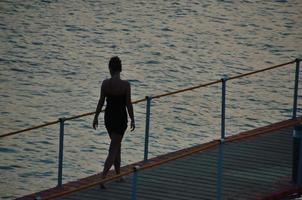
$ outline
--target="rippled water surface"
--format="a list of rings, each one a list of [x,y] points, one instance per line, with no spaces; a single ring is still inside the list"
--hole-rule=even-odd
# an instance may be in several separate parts
[[[107,66],[109,58],[114,55],[120,56],[123,63],[122,78],[130,80],[132,86],[133,100],[140,99],[147,95],[155,95],[200,84],[219,79],[225,74],[232,76],[290,61],[302,56],[302,2],[298,0],[252,1],[248,0],[228,1],[211,0],[207,1],[147,1],[77,0],[67,1],[45,0],[9,0],[0,2],[0,126],[1,134],[65,117],[94,111],[98,100],[101,80],[109,77]],[[150,153],[151,157],[218,138],[220,129],[220,84],[209,87],[154,100],[151,107]],[[51,126],[9,137],[0,140],[0,198],[10,199],[51,187],[56,186],[59,124],[57,124]],[[291,117],[294,73],[294,64],[286,67],[228,82],[227,87],[227,105],[226,134],[230,135]],[[97,173],[101,170],[107,151],[109,140],[106,132],[103,127],[96,131],[91,129],[92,116],[66,122],[65,132],[64,167],[64,183]],[[126,132],[123,144],[123,164],[141,160],[143,156],[145,117],[145,102],[134,105],[137,127],[135,132]],[[298,113],[301,117],[301,88],[300,90]],[[100,124],[104,123],[101,115]]]

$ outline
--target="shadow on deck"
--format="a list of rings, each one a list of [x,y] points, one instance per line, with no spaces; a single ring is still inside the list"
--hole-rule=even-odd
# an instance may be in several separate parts
[[[107,189],[100,189],[98,183],[100,180],[100,175],[96,175],[73,182],[64,184],[63,188],[54,188],[38,193],[42,199],[83,200],[104,199],[108,200],[125,199],[131,199],[133,168],[134,165],[140,165],[141,169],[138,171],[137,200],[156,200],[173,199],[177,200],[204,199],[217,199],[217,169],[219,158],[219,141],[216,140],[211,142],[157,157],[144,162],[136,163],[122,168],[122,174],[126,177],[124,181],[116,181],[120,178],[116,176],[111,176],[106,184]],[[285,121],[257,129],[226,138],[224,145],[223,152],[221,192],[222,199],[280,199],[294,193],[302,192],[302,188],[296,185],[291,182],[292,168],[292,149],[293,143],[292,135],[294,125],[298,124],[302,122],[302,118]],[[19,199],[32,199],[36,196],[34,194]]]

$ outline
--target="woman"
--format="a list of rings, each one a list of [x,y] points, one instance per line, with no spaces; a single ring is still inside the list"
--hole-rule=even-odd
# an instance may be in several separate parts
[[[105,98],[107,102],[105,112],[105,126],[111,140],[108,155],[105,162],[102,177],[104,179],[113,164],[115,169],[116,174],[120,174],[121,156],[121,143],[125,132],[127,128],[127,110],[131,121],[131,131],[135,130],[135,125],[132,102],[131,101],[131,91],[130,82],[123,80],[121,80],[120,75],[122,68],[121,60],[117,56],[111,58],[109,62],[109,70],[112,77],[103,81],[101,88],[101,92],[99,101],[96,109],[95,116],[93,122],[93,127],[95,130],[98,125],[98,117],[101,111],[104,104]],[[102,184],[101,187],[105,187]]]

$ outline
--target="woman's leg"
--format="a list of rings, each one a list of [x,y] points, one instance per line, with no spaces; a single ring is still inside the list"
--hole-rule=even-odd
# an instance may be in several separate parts
[[[121,143],[120,143],[116,156],[114,161],[114,165],[116,174],[119,174],[120,173],[121,161]],[[120,134],[123,136],[127,128],[127,126],[124,126],[126,127],[122,130],[121,130]]]
[[[114,162],[120,150],[121,143],[123,136],[123,135],[118,134],[114,133],[110,133],[111,142],[110,143],[109,152],[105,162],[103,171],[102,178],[105,178],[107,174]]]
[[[114,166],[116,174],[119,174],[120,173],[121,159],[121,143],[118,148],[118,149],[114,162]]]

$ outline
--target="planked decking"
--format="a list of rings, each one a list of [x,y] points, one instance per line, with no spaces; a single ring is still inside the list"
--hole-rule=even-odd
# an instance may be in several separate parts
[[[297,120],[290,120],[254,130],[227,138],[223,146],[222,179],[222,189],[221,191],[222,199],[230,200],[247,199],[279,199],[283,196],[297,192],[302,192],[302,188],[295,185],[291,182],[292,166],[292,138],[293,126],[302,122],[301,117]],[[143,167],[138,173],[137,200],[159,200],[172,199],[179,200],[216,199],[217,191],[217,169],[219,157],[219,141],[214,141],[209,143],[200,145],[158,157],[145,162],[136,163]],[[102,189],[96,184],[100,177],[97,175],[71,183],[65,184],[63,189],[54,189],[40,193],[43,199],[76,200],[92,200],[94,199],[103,200],[131,199],[132,175],[131,171],[132,165],[123,168],[123,173],[127,174],[125,181],[112,180],[106,184],[107,189]],[[20,199],[31,199],[29,194],[29,196]]]

